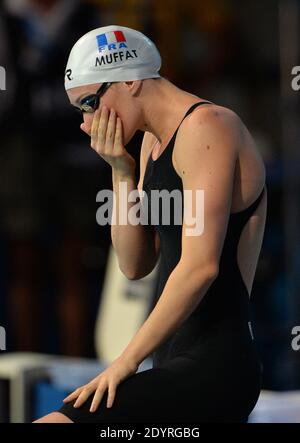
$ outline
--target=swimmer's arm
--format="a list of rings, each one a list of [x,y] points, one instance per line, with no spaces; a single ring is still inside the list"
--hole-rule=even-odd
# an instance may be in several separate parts
[[[235,167],[240,139],[240,129],[238,117],[229,110],[221,111],[216,116],[213,110],[206,109],[189,119],[185,125],[185,129],[178,132],[176,155],[176,165],[181,174],[184,190],[191,190],[194,196],[197,189],[204,192],[204,231],[195,236],[188,236],[187,232],[191,227],[184,216],[182,234],[182,252],[179,262],[170,275],[162,293],[156,305],[142,326],[122,353],[122,356],[139,364],[175,331],[195,309],[206,293],[218,274],[220,257],[226,233],[230,213]],[[184,199],[186,208],[186,193]],[[201,214],[196,217],[201,220]],[[195,216],[195,204],[193,204]]]
[[[148,226],[140,224],[132,226],[129,222],[127,225],[112,224],[111,229],[111,233],[112,243],[117,255],[120,270],[128,279],[133,280],[141,279],[150,273],[156,265],[159,256],[160,244],[159,237],[152,226]],[[119,182],[126,182],[128,195],[132,191],[137,189],[142,192],[143,177],[145,172],[146,164],[149,154],[149,143],[152,139],[150,133],[145,133],[141,148],[140,161],[140,179],[136,186],[135,176],[121,176],[113,170],[112,176],[113,182],[113,190],[116,196],[115,204],[113,208],[113,213],[118,221],[119,215],[117,202],[119,201]],[[127,212],[138,203],[132,202],[128,202]]]

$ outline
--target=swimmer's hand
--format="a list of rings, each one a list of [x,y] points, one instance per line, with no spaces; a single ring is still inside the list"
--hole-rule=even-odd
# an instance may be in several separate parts
[[[138,366],[134,361],[129,360],[123,356],[119,356],[112,364],[89,383],[78,388],[64,399],[63,402],[67,403],[76,399],[77,398],[73,406],[76,408],[79,407],[94,393],[93,399],[91,403],[90,412],[95,412],[99,405],[106,390],[108,389],[108,396],[106,405],[108,408],[112,407],[116,393],[116,389],[120,382],[137,372]]]
[[[95,112],[90,133],[86,130],[84,122],[79,127],[91,137],[91,147],[106,161],[107,161],[116,172],[121,175],[131,175],[134,173],[136,165],[135,159],[128,153],[124,146],[123,142],[122,123],[120,117],[118,117],[114,109],[108,109],[105,105],[100,109],[99,107]]]

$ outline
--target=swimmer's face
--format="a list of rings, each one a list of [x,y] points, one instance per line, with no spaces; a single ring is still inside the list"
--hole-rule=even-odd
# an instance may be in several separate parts
[[[131,140],[137,129],[139,129],[141,125],[141,119],[139,107],[136,101],[136,93],[141,85],[141,81],[134,81],[130,82],[118,82],[110,84],[99,97],[99,110],[105,105],[109,110],[113,108],[118,116],[121,118],[123,130],[123,141],[125,145]],[[80,109],[81,104],[85,102],[85,98],[97,93],[102,85],[100,82],[96,84],[84,85],[67,90],[67,94],[71,104]],[[88,135],[91,135],[92,124],[95,113],[92,109],[88,109],[94,112],[84,112],[82,113],[84,125],[82,128]]]

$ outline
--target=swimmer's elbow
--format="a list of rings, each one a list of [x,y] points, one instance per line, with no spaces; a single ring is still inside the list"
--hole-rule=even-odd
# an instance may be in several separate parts
[[[137,266],[130,266],[125,267],[125,266],[122,267],[119,262],[119,267],[121,271],[125,276],[129,280],[139,280],[142,278],[147,277],[155,268],[157,264],[159,257],[159,251],[158,249],[155,256],[150,259],[146,260],[141,260],[135,265]]]
[[[205,267],[200,273],[200,269],[195,269],[194,274],[198,271],[199,273],[199,278],[201,279],[203,278],[208,282],[212,283],[217,277],[219,273],[219,268],[217,264],[212,264],[205,266]]]
[[[201,266],[188,264],[181,262],[181,265],[179,262],[179,268],[183,273],[184,276],[192,281],[194,281],[196,285],[202,285],[204,281],[211,283],[218,277],[219,271],[219,267],[218,263],[205,264],[205,266]]]
[[[140,273],[135,273],[129,274],[131,273],[125,273],[127,274],[123,274],[125,275],[127,279],[135,281],[133,280],[139,280],[145,277],[147,277],[145,276],[149,274],[147,273],[148,274]]]
[[[144,247],[140,253],[130,259],[126,258],[126,260],[119,261],[119,267],[122,273],[130,280],[139,280],[145,277],[151,273],[155,268],[158,262],[160,255],[160,241],[158,233],[154,233],[154,236],[150,238],[150,241],[148,242],[148,246]]]
[[[148,263],[144,266],[143,267],[139,266],[139,267],[135,269],[121,268],[121,266],[119,266],[121,271],[127,279],[132,280],[139,280],[145,277],[151,273],[154,269],[156,266],[158,260],[156,256],[154,261],[150,263]]]
[[[218,277],[219,271],[219,267],[218,263],[214,263],[210,265],[207,270],[208,274],[208,277],[213,280],[214,280]]]
[[[123,269],[120,266],[120,269],[124,276],[129,280],[138,280],[142,278],[141,274],[138,273],[131,270]]]

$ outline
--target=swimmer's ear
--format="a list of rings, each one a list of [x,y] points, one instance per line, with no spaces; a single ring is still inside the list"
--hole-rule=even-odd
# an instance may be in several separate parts
[[[130,92],[132,96],[138,96],[140,93],[143,81],[141,80],[136,80],[132,81],[128,81],[124,82],[124,83]]]

